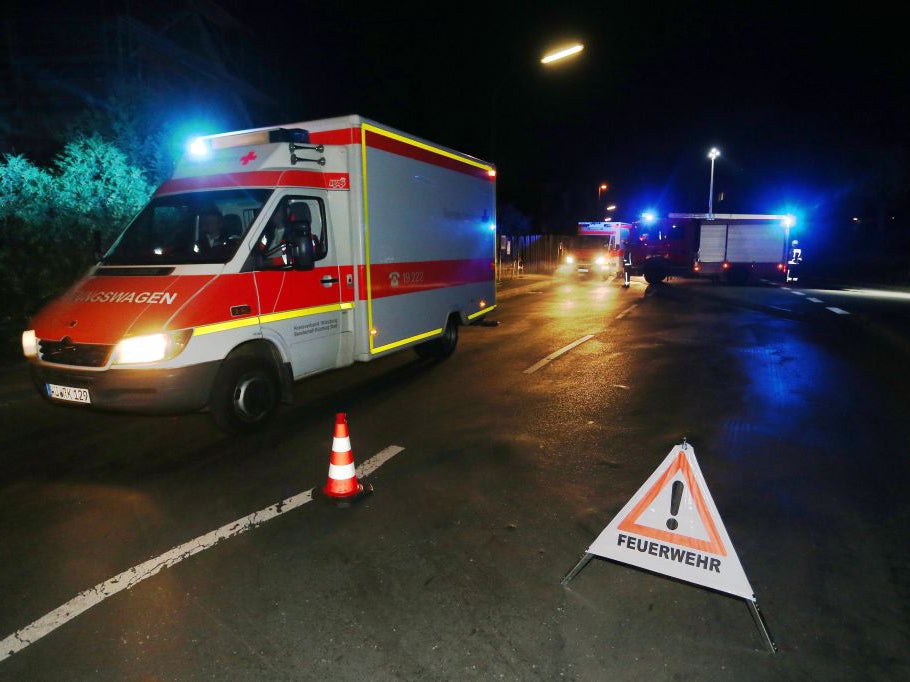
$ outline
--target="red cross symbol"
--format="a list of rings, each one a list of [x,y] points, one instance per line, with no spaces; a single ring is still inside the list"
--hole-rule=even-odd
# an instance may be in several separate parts
[[[257,158],[257,156],[254,150],[252,150],[240,159],[242,165],[246,165]]]

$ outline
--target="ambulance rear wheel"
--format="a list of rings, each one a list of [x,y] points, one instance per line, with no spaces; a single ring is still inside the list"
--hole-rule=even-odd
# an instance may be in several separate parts
[[[446,326],[441,337],[425,343],[415,346],[415,351],[419,357],[427,359],[443,360],[452,354],[457,346],[458,338],[458,325],[455,317],[450,317],[447,322]]]
[[[266,360],[247,357],[239,357],[226,360],[215,381],[209,406],[214,422],[223,430],[232,434],[258,431],[267,425],[277,412],[280,402],[280,395],[278,382],[274,368]]]

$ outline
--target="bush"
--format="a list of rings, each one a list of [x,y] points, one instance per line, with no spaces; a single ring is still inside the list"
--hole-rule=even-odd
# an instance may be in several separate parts
[[[105,243],[110,243],[123,227],[146,203],[153,189],[141,170],[130,165],[122,151],[96,135],[77,137],[65,146],[50,168],[39,168],[20,155],[9,155],[0,160],[0,281],[4,282],[0,294],[0,332],[3,336],[0,353],[8,354],[11,348],[18,348],[18,336],[32,315],[48,300],[60,294],[89,268],[93,261],[93,231],[99,230]]]

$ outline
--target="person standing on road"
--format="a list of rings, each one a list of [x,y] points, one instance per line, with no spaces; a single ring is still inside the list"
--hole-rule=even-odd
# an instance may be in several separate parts
[[[802,255],[798,240],[793,240],[791,245],[790,256],[788,260],[786,278],[786,282],[797,282],[798,280],[799,268],[802,261]]]
[[[630,288],[632,263],[632,256],[629,239],[623,240],[623,248],[622,259],[624,275],[624,279],[623,288]]]

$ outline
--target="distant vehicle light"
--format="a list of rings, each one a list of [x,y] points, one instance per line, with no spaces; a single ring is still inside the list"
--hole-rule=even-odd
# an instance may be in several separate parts
[[[573,256],[571,255],[567,255],[565,260],[567,264],[571,264],[575,262],[575,260]]]
[[[723,268],[725,270],[730,268],[730,263],[728,262],[723,262],[722,266],[722,270]]]
[[[208,156],[211,150],[211,146],[208,140],[197,137],[190,142],[188,146],[189,153],[196,158],[204,158]]]
[[[777,268],[780,271],[784,271],[786,267],[787,266],[783,263],[778,263]]]
[[[606,265],[607,260],[605,256],[599,256],[595,259],[595,263],[598,265]]]
[[[493,178],[497,177],[497,171],[494,169],[490,169],[487,171],[488,177]]]

